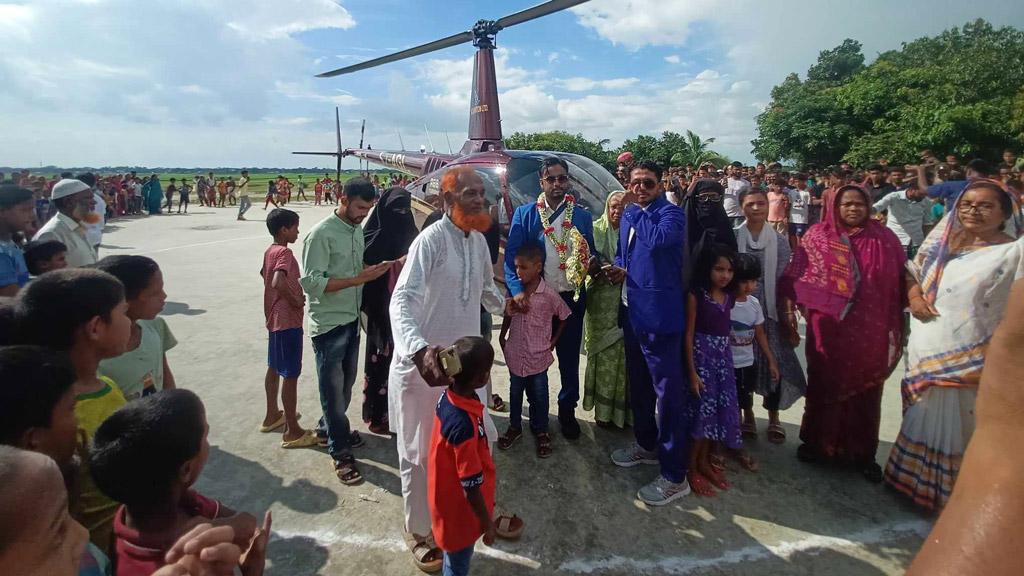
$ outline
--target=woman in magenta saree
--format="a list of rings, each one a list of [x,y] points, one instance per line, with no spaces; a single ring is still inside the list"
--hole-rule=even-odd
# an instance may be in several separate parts
[[[807,322],[806,350],[808,383],[798,456],[803,462],[828,461],[848,463],[858,466],[869,480],[880,483],[883,474],[875,459],[878,442],[883,385],[902,355],[904,324],[904,269],[906,256],[895,234],[870,217],[870,196],[859,186],[847,185],[837,191],[827,220],[813,226],[804,237],[785,273],[781,287],[796,302]]]

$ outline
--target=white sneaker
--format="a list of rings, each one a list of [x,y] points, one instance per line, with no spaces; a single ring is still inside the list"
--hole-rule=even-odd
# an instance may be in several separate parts
[[[659,477],[649,484],[643,487],[638,491],[637,496],[640,500],[649,505],[656,506],[663,506],[677,499],[687,496],[691,491],[688,483],[685,479],[680,483],[674,483],[668,480],[663,476],[659,475]]]
[[[641,464],[654,465],[658,464],[657,453],[645,450],[636,443],[634,443],[626,448],[617,449],[611,454],[611,458],[614,464],[621,467],[633,467]]]

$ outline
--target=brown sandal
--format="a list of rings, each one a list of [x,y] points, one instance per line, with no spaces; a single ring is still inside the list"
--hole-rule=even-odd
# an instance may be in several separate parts
[[[497,444],[500,450],[507,450],[513,446],[523,435],[522,429],[517,429],[510,426],[503,435],[498,438]]]
[[[525,524],[521,518],[514,514],[509,513],[500,509],[496,505],[494,513],[495,532],[497,537],[507,540],[515,540],[519,538],[525,528]]]
[[[781,444],[785,442],[786,438],[786,433],[784,428],[779,423],[769,424],[766,433],[767,439],[774,444]]]
[[[353,458],[336,461],[334,465],[336,475],[343,484],[350,486],[361,484],[363,481],[363,476],[359,471]]]
[[[542,459],[550,457],[553,451],[552,447],[551,438],[549,434],[545,432],[541,433],[537,433],[535,436],[537,456]]]
[[[413,556],[413,561],[420,570],[426,573],[437,573],[443,568],[443,553],[437,546],[430,535],[425,537],[409,533],[405,533],[405,542],[409,550]]]

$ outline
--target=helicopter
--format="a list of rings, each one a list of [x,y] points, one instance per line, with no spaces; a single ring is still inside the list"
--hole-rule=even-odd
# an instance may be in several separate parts
[[[551,0],[496,20],[479,20],[471,29],[431,42],[371,60],[319,74],[319,78],[328,78],[355,72],[470,42],[476,47],[470,103],[468,138],[458,153],[444,154],[426,150],[414,151],[374,150],[369,147],[343,148],[341,143],[340,118],[336,107],[337,150],[328,152],[294,152],[294,154],[326,155],[336,157],[338,175],[343,157],[350,156],[399,171],[416,179],[406,187],[415,198],[422,200],[433,194],[439,194],[441,178],[446,169],[455,166],[471,166],[484,180],[487,199],[501,201],[510,216],[518,205],[534,203],[540,193],[539,172],[543,158],[556,155],[567,162],[573,192],[578,202],[596,215],[602,214],[607,196],[622,187],[615,176],[593,160],[576,154],[560,152],[507,150],[503,141],[494,57],[496,35],[502,30],[584,3],[589,0]]]

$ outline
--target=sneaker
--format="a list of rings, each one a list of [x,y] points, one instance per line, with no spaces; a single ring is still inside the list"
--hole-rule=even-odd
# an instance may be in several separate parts
[[[635,443],[629,447],[616,450],[611,454],[611,458],[614,464],[621,467],[633,467],[641,464],[654,465],[659,464],[656,452],[647,451]]]
[[[668,504],[677,499],[687,496],[691,492],[689,484],[685,479],[680,483],[674,483],[668,480],[663,476],[659,475],[657,479],[641,488],[637,493],[637,497],[646,504],[653,506],[660,506]]]

